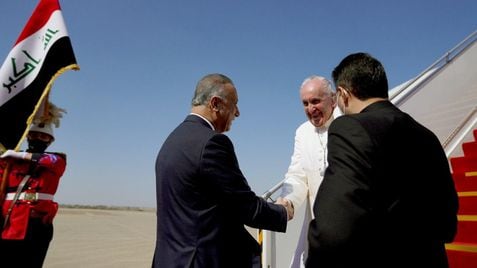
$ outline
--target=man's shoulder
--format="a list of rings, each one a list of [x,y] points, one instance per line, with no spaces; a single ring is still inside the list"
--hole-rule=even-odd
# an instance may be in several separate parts
[[[180,124],[169,134],[169,138],[179,138],[186,137],[190,139],[203,139],[212,136],[215,132],[207,124],[207,123],[200,118],[195,116],[190,116]]]
[[[362,116],[362,114],[351,114],[353,115],[349,115],[341,116],[333,120],[333,121],[330,125],[329,129],[329,133],[332,133],[339,132],[345,135],[362,131],[366,130],[362,124],[366,125],[366,122],[370,120],[369,119]],[[369,121],[373,122],[373,120]]]
[[[229,142],[231,143],[226,135],[216,132],[209,127],[205,121],[200,121],[201,119],[199,121],[195,120],[187,120],[183,122],[172,131],[166,139],[162,147],[165,147],[169,149],[174,148],[179,148],[179,147],[192,149],[193,148],[201,148],[212,142],[218,143]]]

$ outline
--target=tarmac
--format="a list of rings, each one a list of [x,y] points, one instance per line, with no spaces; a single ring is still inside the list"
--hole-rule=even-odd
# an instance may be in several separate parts
[[[66,208],[60,207],[57,215],[54,220],[54,234],[43,267],[48,268],[105,268],[109,267],[126,268],[132,268],[151,267],[156,236],[156,215],[153,209],[143,211],[129,210],[113,210]]]
[[[107,209],[85,208],[70,208],[60,206],[58,213],[54,220],[54,234],[44,263],[43,268],[133,268],[151,268],[156,238],[156,214],[155,209]],[[283,240],[285,247],[281,247],[277,253],[277,268],[287,267],[296,242],[297,234],[277,234],[277,242]],[[246,228],[257,240],[257,229]]]

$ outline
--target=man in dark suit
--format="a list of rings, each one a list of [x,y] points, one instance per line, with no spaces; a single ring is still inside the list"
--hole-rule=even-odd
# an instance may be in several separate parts
[[[379,61],[365,53],[356,53],[345,57],[332,73],[338,96],[338,104],[345,115],[338,118],[331,124],[328,134],[328,167],[314,203],[315,220],[310,223],[308,238],[310,249],[306,267],[427,267],[448,267],[445,244],[452,241],[456,232],[458,201],[446,156],[438,139],[433,133],[388,101],[388,83],[384,68]]]
[[[287,223],[287,212],[291,212],[291,205],[282,199],[276,204],[270,203],[259,197],[251,190],[239,167],[232,143],[228,137],[222,133],[229,130],[232,122],[240,114],[237,106],[238,98],[234,83],[227,77],[220,74],[210,74],[201,79],[197,85],[192,103],[191,114],[171,133],[162,146],[156,161],[157,223],[157,237],[154,258],[152,267],[163,268],[179,267],[214,268],[236,267],[238,268],[259,267],[260,247],[256,240],[249,234],[244,225],[268,230],[285,232]]]

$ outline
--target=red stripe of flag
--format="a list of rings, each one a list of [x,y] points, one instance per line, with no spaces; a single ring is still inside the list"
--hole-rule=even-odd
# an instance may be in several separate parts
[[[40,29],[46,24],[50,17],[52,13],[56,10],[60,10],[60,6],[58,0],[42,0],[38,5],[34,12],[28,21],[25,27],[21,33],[15,44],[16,46],[20,42]]]

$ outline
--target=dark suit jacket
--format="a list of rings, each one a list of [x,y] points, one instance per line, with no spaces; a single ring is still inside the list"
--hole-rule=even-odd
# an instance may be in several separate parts
[[[266,202],[252,191],[240,170],[233,146],[228,137],[212,130],[206,121],[195,115],[189,115],[169,136],[164,143],[158,155],[156,164],[157,216],[157,238],[153,266],[158,268],[185,267],[221,268],[230,267],[244,268],[251,267],[253,259],[260,254],[260,246],[245,228],[244,224],[252,227],[284,232],[287,224],[287,216],[285,207]]]
[[[314,211],[316,219],[311,222],[309,230],[309,241],[310,251],[306,267],[448,267],[444,243],[452,241],[456,232],[458,201],[447,159],[439,141],[434,134],[397,108],[388,101],[381,101],[370,105],[358,114],[340,117],[333,122],[329,128],[328,153],[329,164],[314,203]]]

